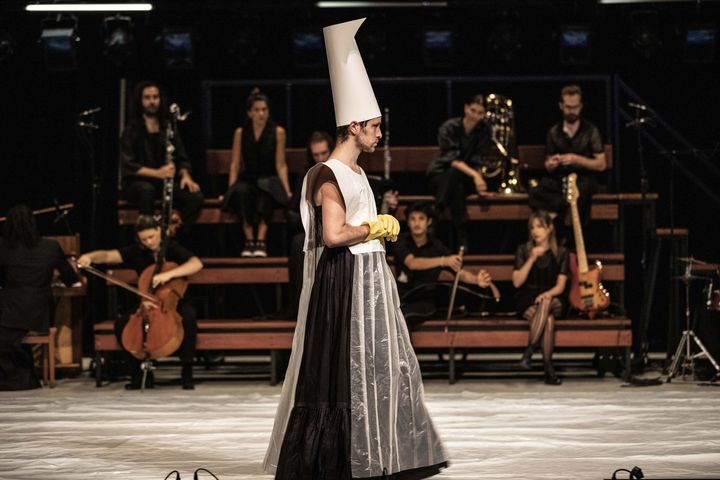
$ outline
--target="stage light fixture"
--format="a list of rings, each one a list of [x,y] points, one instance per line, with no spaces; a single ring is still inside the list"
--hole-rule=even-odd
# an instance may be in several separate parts
[[[689,24],[685,30],[683,58],[686,63],[709,63],[714,60],[716,43],[717,29],[715,25],[709,24]]]
[[[338,1],[317,1],[315,5],[319,8],[416,8],[429,7],[433,8],[442,7],[448,7],[448,1],[427,0],[423,1],[385,1],[381,0],[377,1],[360,1],[340,0]]]
[[[293,62],[296,67],[320,67],[323,63],[324,51],[323,40],[319,29],[311,31],[302,31],[294,32],[292,38],[292,44],[291,49],[293,58]]]
[[[13,39],[8,30],[0,30],[0,63],[1,63],[12,55],[14,51],[15,44]]]
[[[108,59],[118,65],[122,64],[131,56],[131,49],[133,42],[133,35],[132,31],[133,25],[131,18],[125,16],[115,15],[116,16],[104,18],[105,43],[105,48],[104,52]]]
[[[77,27],[77,20],[73,17],[57,17],[59,18],[45,19],[42,23],[42,29],[40,39],[44,54],[44,60],[46,69],[50,71],[67,71],[77,69],[77,54],[76,49],[79,38],[76,33]]]
[[[512,63],[523,47],[521,33],[522,30],[519,21],[518,14],[515,12],[504,11],[500,13],[495,22],[495,26],[489,36],[488,44],[489,52],[489,57],[494,60],[498,60],[503,63],[508,64]]]
[[[188,30],[178,29],[164,29],[162,36],[162,46],[164,57],[164,64],[167,69],[192,69],[195,65],[195,53],[194,40],[192,32]]]
[[[651,60],[657,53],[662,45],[662,41],[660,37],[659,18],[658,12],[654,10],[639,10],[631,13],[630,18],[632,27],[631,40],[631,45],[636,52],[645,60]]]
[[[261,50],[260,46],[264,44],[265,38],[261,31],[252,25],[260,25],[260,19],[254,19],[247,22],[247,25],[237,31],[232,37],[228,51],[228,56],[232,59],[233,63],[243,68],[247,67],[253,64],[260,54]]]
[[[561,28],[559,40],[560,42],[560,63],[564,65],[585,65],[590,63],[591,41],[591,32],[589,27],[578,25],[576,26],[565,26]]]
[[[27,4],[24,10],[32,12],[127,12],[132,11],[139,12],[153,10],[152,3],[67,3],[37,4]]]
[[[454,38],[452,29],[440,28],[432,28],[422,31],[422,50],[423,62],[425,67],[434,68],[452,67],[454,64]]]

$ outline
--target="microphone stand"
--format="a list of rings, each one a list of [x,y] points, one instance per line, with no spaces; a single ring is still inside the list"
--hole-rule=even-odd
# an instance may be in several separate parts
[[[626,127],[635,129],[637,155],[639,167],[642,221],[641,220],[642,240],[641,268],[644,287],[646,290],[649,284],[654,286],[654,278],[648,278],[648,245],[651,235],[649,231],[650,219],[650,210],[647,198],[649,184],[644,155],[644,147],[642,139],[642,129],[645,124],[654,125],[652,113],[646,106],[630,103],[629,106],[635,110],[635,120],[625,123]],[[638,363],[643,366],[648,362],[647,356],[649,349],[647,334],[649,315],[649,302],[643,301],[642,306],[640,332],[640,347]],[[650,116],[642,117],[642,112],[649,112]]]

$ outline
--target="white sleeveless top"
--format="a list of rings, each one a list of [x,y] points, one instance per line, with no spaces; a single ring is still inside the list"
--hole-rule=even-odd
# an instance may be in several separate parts
[[[359,175],[351,168],[337,159],[330,159],[323,163],[332,170],[338,183],[345,204],[346,214],[346,224],[353,226],[360,226],[365,221],[373,221],[377,219],[377,210],[374,195],[363,169]],[[351,253],[355,255],[372,252],[385,252],[384,243],[377,239],[361,243],[348,247]],[[308,225],[304,225],[306,232],[310,231]]]

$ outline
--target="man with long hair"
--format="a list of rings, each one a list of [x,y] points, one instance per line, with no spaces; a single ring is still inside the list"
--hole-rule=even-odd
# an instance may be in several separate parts
[[[66,285],[71,285],[80,279],[68,262],[59,244],[54,240],[41,238],[32,211],[26,205],[18,205],[8,210],[7,219],[3,227],[3,237],[0,243],[0,390],[17,390],[30,389],[39,387],[39,381],[35,375],[32,356],[21,342],[29,331],[47,332],[54,313],[54,306],[51,287],[54,270],[59,271],[62,282]]]
[[[191,165],[179,132],[175,131],[170,143],[173,149],[173,163],[167,163],[167,128],[170,121],[166,99],[163,91],[157,83],[145,80],[137,85],[134,92],[130,120],[124,130],[120,141],[119,158],[122,170],[122,194],[125,199],[138,207],[141,215],[152,215],[154,211],[154,201],[161,196],[163,179],[174,178],[173,203],[177,208],[184,224],[190,225],[196,221],[202,207],[203,197],[199,186],[191,176]]]

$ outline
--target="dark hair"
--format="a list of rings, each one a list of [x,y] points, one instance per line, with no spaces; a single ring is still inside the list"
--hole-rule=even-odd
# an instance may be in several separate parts
[[[564,96],[573,95],[579,95],[582,99],[582,91],[580,86],[576,85],[569,85],[562,88],[560,96],[560,100],[562,101]]]
[[[468,98],[467,101],[466,100],[465,105],[478,104],[485,106],[485,100],[483,95],[481,94],[476,94]]]
[[[406,219],[409,219],[411,213],[416,212],[422,213],[426,215],[429,220],[432,220],[434,216],[434,209],[430,203],[424,202],[415,202],[406,208],[404,214]]]
[[[269,109],[269,101],[268,96],[262,93],[258,87],[254,87],[246,101],[247,111],[251,110],[255,102],[261,101],[265,102]]]
[[[16,205],[8,211],[6,221],[3,230],[4,241],[9,247],[14,248],[20,245],[28,247],[33,247],[38,244],[40,237],[36,222],[31,209],[25,205]]]
[[[161,223],[159,219],[152,215],[139,215],[134,228],[135,233],[138,234],[143,231],[150,229],[161,228]]]
[[[530,234],[534,220],[538,220],[543,227],[552,228],[549,239],[549,247],[553,254],[557,257],[558,247],[555,233],[553,220],[548,212],[543,210],[537,210],[532,212],[528,220],[528,228],[529,238],[526,244],[526,246],[529,253],[535,245],[534,241],[531,234]]]
[[[158,119],[163,129],[166,125],[168,108],[166,95],[164,90],[157,82],[150,80],[146,80],[136,84],[133,95],[133,98],[130,110],[130,120],[142,124],[143,120],[143,113],[142,100],[143,92],[146,88],[153,87],[158,89],[160,96],[160,103],[158,111]]]
[[[344,143],[349,137],[349,124],[343,126],[337,127],[336,132],[336,138],[338,144]],[[362,128],[366,127],[369,120],[363,121],[358,123]]]
[[[330,134],[324,131],[314,131],[310,136],[306,146],[306,152],[307,162],[310,167],[315,164],[310,147],[314,144],[325,142],[327,142],[328,148],[331,152],[334,147],[334,140]]]

